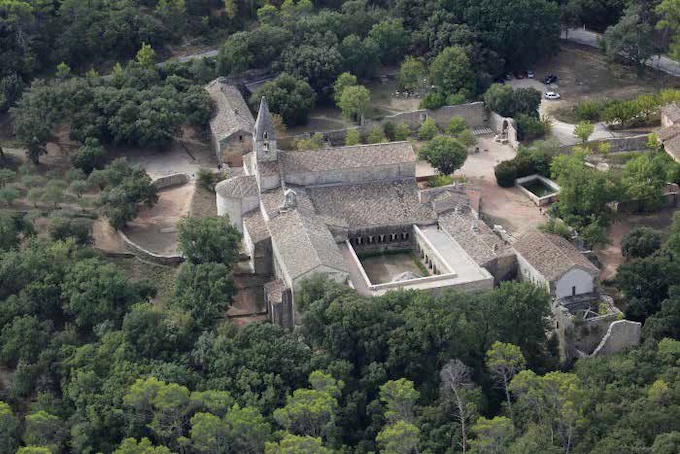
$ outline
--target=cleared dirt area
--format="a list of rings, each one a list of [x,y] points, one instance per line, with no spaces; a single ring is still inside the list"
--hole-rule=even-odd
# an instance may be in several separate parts
[[[158,203],[150,209],[145,208],[140,211],[136,219],[130,222],[122,231],[134,242],[142,247],[158,254],[169,255],[177,253],[177,234],[176,225],[179,220],[189,214],[192,199],[195,188],[194,182],[183,185],[160,190]]]
[[[559,81],[550,88],[561,95],[561,100],[550,103],[546,111],[559,120],[575,123],[576,119],[571,111],[571,107],[581,101],[588,99],[630,99],[640,94],[653,92],[666,88],[680,88],[680,79],[659,71],[648,69],[640,77],[632,67],[610,62],[606,59],[605,55],[593,48],[563,41],[561,45],[561,51],[555,56],[535,66],[536,79],[540,81],[548,74],[555,74]]]
[[[611,226],[609,232],[609,238],[612,243],[596,253],[601,265],[601,273],[600,278],[603,280],[610,279],[614,276],[619,265],[625,261],[621,253],[621,241],[624,235],[634,228],[639,227],[648,227],[661,231],[664,235],[671,224],[673,215],[679,209],[666,209],[651,214],[625,215],[622,219]]]

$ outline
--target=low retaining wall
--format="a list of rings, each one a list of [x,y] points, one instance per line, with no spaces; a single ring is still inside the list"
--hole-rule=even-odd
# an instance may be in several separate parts
[[[183,256],[177,255],[164,255],[155,253],[140,246],[131,240],[120,230],[118,230],[119,236],[123,242],[125,248],[134,254],[140,259],[164,266],[176,266],[184,260]]]
[[[555,182],[537,174],[536,174],[525,177],[519,178],[515,180],[515,185],[539,207],[548,205],[556,201],[560,190],[560,187]],[[539,180],[546,186],[554,190],[554,192],[545,196],[540,197],[524,187],[524,185],[535,180]]]
[[[598,150],[599,144],[605,142],[610,144],[611,148],[610,152],[615,152],[638,151],[647,150],[647,143],[649,138],[649,134],[644,134],[628,137],[620,137],[587,141],[586,146],[592,150]],[[560,147],[560,151],[565,152],[569,152],[576,147],[583,146],[579,144],[580,145],[564,145]]]
[[[357,130],[363,136],[367,135],[374,126],[383,126],[388,122],[396,124],[406,124],[415,130],[429,117],[433,118],[439,127],[444,129],[452,118],[458,116],[463,117],[470,128],[481,128],[487,126],[487,114],[483,101],[450,106],[444,106],[436,110],[424,109],[408,112],[404,112],[387,116],[379,120],[368,120],[361,126],[336,130],[320,131],[326,141],[335,146],[344,145],[347,132],[351,130]],[[307,138],[312,136],[315,132],[311,132],[279,139],[279,145],[291,148],[296,140]]]
[[[186,174],[178,173],[158,178],[151,183],[159,190],[173,186],[177,186],[185,184],[190,181],[190,177]]]

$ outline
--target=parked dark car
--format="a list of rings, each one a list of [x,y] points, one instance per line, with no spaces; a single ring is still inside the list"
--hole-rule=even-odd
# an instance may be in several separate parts
[[[526,77],[526,75],[527,75],[525,71],[518,71],[514,73],[515,78],[518,79],[522,79]]]
[[[546,84],[551,84],[557,82],[558,79],[556,75],[552,74],[545,77],[544,82]]]

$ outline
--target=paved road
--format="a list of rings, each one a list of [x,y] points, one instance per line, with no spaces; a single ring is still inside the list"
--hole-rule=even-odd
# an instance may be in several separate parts
[[[213,50],[204,51],[184,56],[171,58],[160,63],[161,64],[172,61],[177,61],[183,63],[196,59],[209,58],[215,58],[218,54],[218,49],[211,49]]]
[[[568,30],[568,34],[562,33],[562,39],[564,39],[592,47],[599,47],[598,40],[602,35],[582,28],[577,28]],[[647,62],[647,66],[667,73],[680,78],[680,62],[676,61],[664,56],[654,56],[651,60]]]

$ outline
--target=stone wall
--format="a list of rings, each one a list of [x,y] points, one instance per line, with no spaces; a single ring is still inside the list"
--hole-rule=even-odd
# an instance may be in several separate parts
[[[619,320],[611,323],[606,334],[591,356],[600,356],[617,353],[625,349],[639,345],[641,334],[642,323],[625,320]]]
[[[321,131],[325,141],[334,146],[344,146],[346,134],[350,130],[358,130],[362,136],[367,135],[370,130],[377,125],[383,125],[388,122],[396,124],[407,124],[414,130],[418,128],[426,118],[432,117],[440,128],[445,128],[450,120],[456,116],[463,117],[470,128],[482,128],[487,126],[487,113],[483,101],[451,106],[445,106],[435,110],[425,109],[394,114],[375,121],[367,120],[363,126],[337,130]],[[278,140],[281,146],[288,149],[293,148],[296,140],[309,137],[314,133],[305,133]]]
[[[519,144],[517,137],[517,128],[515,120],[509,117],[504,117],[494,112],[490,112],[488,123],[492,130],[497,134],[501,134],[505,128],[507,143],[514,148],[518,148]]]
[[[634,136],[595,140],[587,142],[587,146],[591,149],[597,149],[600,143],[605,142],[611,144],[611,148],[610,152],[644,151],[647,150],[647,142],[650,134],[643,134]],[[566,145],[560,147],[560,151],[567,153],[569,152],[575,147],[581,145]]]
[[[446,274],[455,273],[455,270],[451,270],[445,260],[439,252],[430,242],[427,238],[417,226],[414,226],[414,234],[418,252],[422,260],[429,269],[435,274]]]
[[[377,252],[380,253],[390,251],[413,250],[415,243],[413,237],[413,225],[407,225],[383,226],[354,229],[348,232],[348,240],[355,251],[359,254],[373,253]]]
[[[176,266],[185,259],[179,255],[164,255],[155,253],[140,246],[131,240],[120,230],[118,230],[119,236],[123,242],[125,248],[134,254],[139,258],[145,261],[165,266]]]
[[[174,186],[179,186],[187,183],[190,181],[190,177],[186,174],[181,173],[177,173],[155,179],[152,183],[158,190]]]

